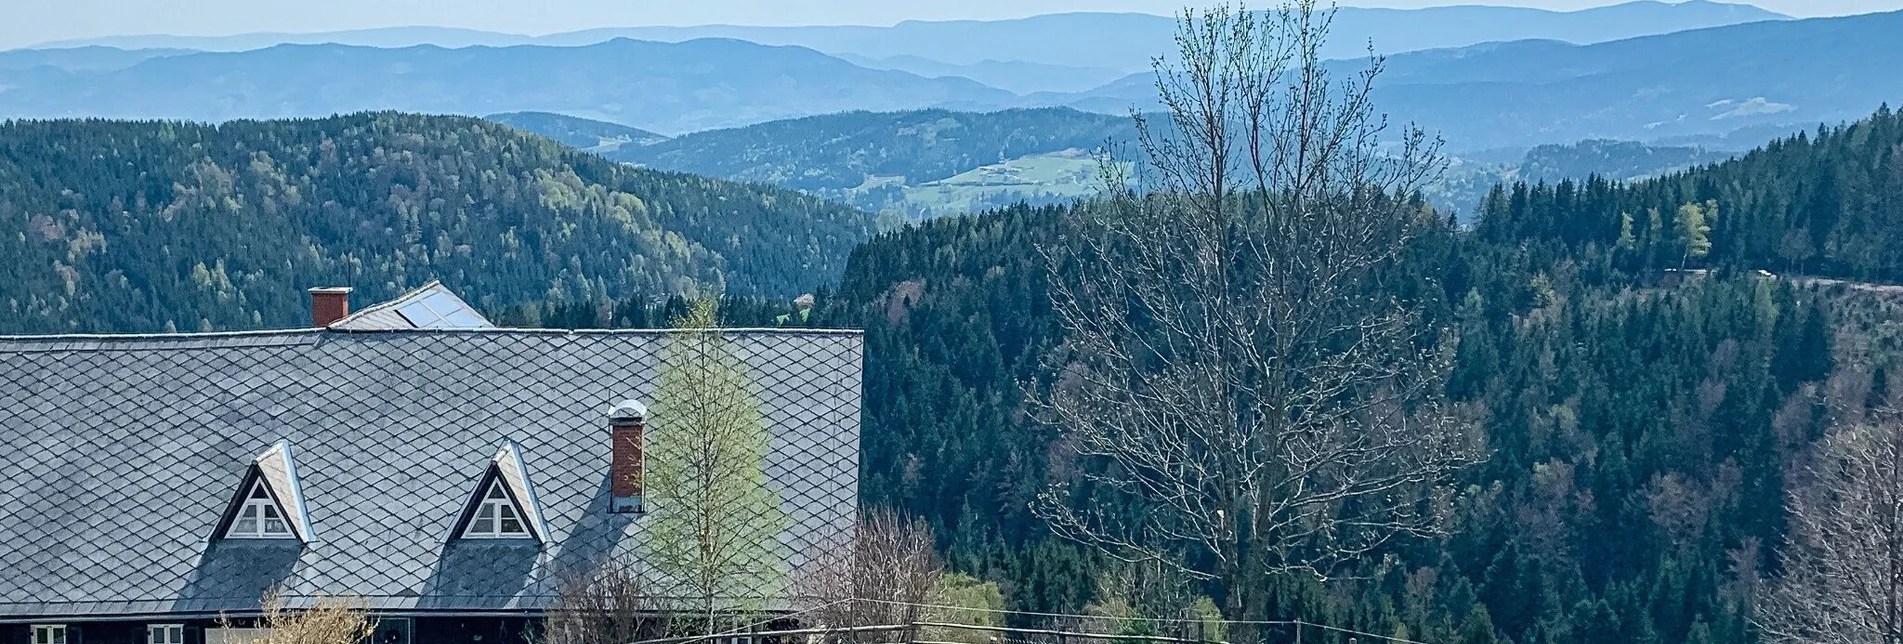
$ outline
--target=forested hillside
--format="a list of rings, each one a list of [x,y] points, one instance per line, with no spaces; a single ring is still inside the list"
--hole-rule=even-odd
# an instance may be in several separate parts
[[[1783,463],[1829,422],[1820,386],[1835,373],[1847,391],[1868,374],[1833,367],[1831,297],[1779,282],[1727,277],[1677,289],[1645,289],[1609,266],[1468,240],[1449,231],[1416,248],[1414,282],[1397,285],[1424,313],[1453,323],[1461,343],[1449,394],[1482,419],[1491,458],[1467,475],[1452,509],[1452,537],[1406,543],[1341,574],[1349,578],[1326,584],[1295,578],[1281,585],[1274,614],[1437,642],[1695,642],[1747,641],[1751,585],[1773,569],[1782,535]],[[1052,211],[1021,210],[946,220],[880,238],[858,251],[834,306],[817,319],[869,328],[867,415],[863,486],[867,502],[900,507],[931,519],[945,534],[952,562],[1003,582],[1016,608],[1077,610],[1100,600],[1094,572],[1103,565],[1050,533],[1030,512],[1031,500],[1047,485],[1055,432],[1027,418],[1022,388],[1058,340],[1036,242],[1049,239]]]
[[[1271,614],[1431,642],[1753,642],[1752,612],[1780,570],[1789,520],[1784,504],[1809,446],[1831,428],[1898,400],[1885,374],[1896,371],[1903,296],[1884,290],[1760,274],[1738,253],[1688,259],[1676,242],[1640,234],[1620,247],[1615,205],[1665,204],[1717,199],[1718,222],[1757,203],[1806,203],[1808,173],[1835,166],[1837,207],[1887,199],[1882,152],[1903,144],[1889,113],[1868,122],[1777,146],[1735,162],[1622,188],[1530,188],[1503,192],[1473,232],[1443,226],[1418,237],[1382,289],[1458,337],[1446,394],[1482,429],[1489,458],[1463,474],[1446,508],[1447,536],[1396,542],[1325,581],[1293,576],[1277,584]],[[1064,467],[1057,430],[1033,420],[1024,396],[1060,341],[1043,248],[1053,245],[1062,208],[1015,207],[982,215],[941,219],[879,236],[855,251],[841,285],[804,316],[791,303],[736,299],[726,306],[730,323],[862,327],[868,332],[862,498],[867,505],[899,508],[932,521],[952,566],[1000,582],[1013,609],[1085,612],[1132,599],[1099,576],[1114,564],[1058,537],[1030,510],[1034,499]],[[671,310],[626,304],[516,309],[503,317],[566,326],[663,324]],[[1669,272],[1685,262],[1721,267],[1707,275]],[[1870,210],[1867,221],[1895,223],[1896,211]],[[1735,217],[1774,228],[1769,217]]]
[[[1500,187],[1487,199],[1476,235],[1497,242],[1528,240],[1560,242],[1579,254],[1611,254],[1622,267],[1695,267],[1712,265],[1888,282],[1903,282],[1903,119],[1886,107],[1866,120],[1783,139],[1733,161],[1656,179],[1624,184],[1595,180]],[[1697,213],[1684,210],[1687,204],[1700,207]]]
[[[765,182],[848,202],[867,210],[899,212],[918,218],[934,214],[958,214],[1025,201],[1036,203],[1061,203],[1096,188],[1096,151],[1115,143],[1127,144],[1136,136],[1130,118],[1053,108],[988,112],[929,110],[901,112],[854,112],[770,122],[747,127],[699,132],[645,146],[626,146],[604,153],[614,159],[664,169],[739,180]]]
[[[485,119],[549,138],[585,151],[600,153],[612,152],[625,145],[639,146],[664,142],[668,137],[651,132],[618,124],[545,112],[512,112],[486,116]]]
[[[438,278],[482,306],[497,307],[528,300],[585,301],[601,298],[655,297],[695,288],[787,297],[837,279],[849,250],[875,232],[871,215],[789,191],[626,167],[488,122],[467,118],[374,113],[315,120],[237,121],[218,126],[167,122],[25,121],[0,123],[0,327],[0,332],[197,330],[297,326],[308,320],[305,287],[355,285],[361,301],[373,301]]]
[[[1579,180],[1591,177],[1619,181],[1660,176],[1727,159],[1739,153],[1693,146],[1673,146],[1599,139],[1564,145],[1540,145],[1524,151],[1514,148],[1458,156],[1427,193],[1436,207],[1454,212],[1466,223],[1478,218],[1478,209],[1497,185],[1519,183],[1556,183],[1569,179]],[[1777,135],[1767,135],[1751,145],[1759,145]]]

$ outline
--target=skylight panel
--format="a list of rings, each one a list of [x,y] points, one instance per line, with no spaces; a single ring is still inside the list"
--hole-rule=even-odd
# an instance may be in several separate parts
[[[465,309],[459,309],[444,317],[451,328],[479,328],[488,326],[488,321],[472,311]]]
[[[442,316],[437,313],[423,301],[419,300],[399,307],[398,312],[416,328],[440,328],[444,322]]]
[[[488,321],[451,293],[438,289],[397,308],[400,314],[417,328],[428,329],[479,328],[490,326]]]

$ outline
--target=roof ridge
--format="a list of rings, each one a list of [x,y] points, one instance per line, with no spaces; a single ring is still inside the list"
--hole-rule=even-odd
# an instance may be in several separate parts
[[[519,334],[542,335],[556,334],[577,335],[663,335],[674,332],[717,331],[729,333],[785,335],[812,334],[817,335],[864,335],[864,329],[773,327],[721,327],[704,329],[646,328],[578,329],[514,327],[491,327],[487,328],[397,329],[329,329],[330,332],[344,334],[415,333],[468,334]]]
[[[179,339],[210,339],[283,335],[317,334],[326,331],[320,328],[286,328],[273,329],[230,331],[140,333],[78,333],[56,334],[0,334],[0,342],[69,341],[100,340],[156,340]]]
[[[483,328],[427,328],[358,330],[331,328],[300,328],[233,331],[164,333],[0,335],[0,343],[44,344],[90,342],[175,341],[234,340],[247,338],[311,336],[315,339],[329,335],[342,336],[389,334],[484,335],[663,335],[678,331],[718,331],[728,334],[767,335],[819,335],[864,336],[864,329],[772,327],[724,327],[708,329],[641,328],[579,329],[506,327]],[[15,350],[0,346],[0,353]]]

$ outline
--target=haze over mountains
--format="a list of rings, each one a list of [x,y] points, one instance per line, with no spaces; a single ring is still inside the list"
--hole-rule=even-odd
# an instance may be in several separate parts
[[[1386,111],[1444,135],[1455,149],[1470,150],[1598,138],[1696,141],[1740,149],[1763,143],[1762,126],[1833,123],[1860,118],[1883,103],[1903,100],[1903,72],[1885,53],[1903,32],[1903,11],[1849,17],[1750,23],[1584,45],[1544,40],[1526,40],[1392,55],[1380,80],[1376,102]],[[1153,78],[1141,73],[1081,94],[1033,96],[1028,102],[1102,111],[1135,105],[1145,110],[1155,107]],[[1366,67],[1360,61],[1343,61],[1337,68],[1344,73]],[[1724,143],[1727,133],[1750,132],[1744,140]]]
[[[1125,51],[1163,50],[1167,42],[1140,48],[1144,28],[1168,32],[1170,19],[1138,14],[1062,14],[1024,20],[983,23],[906,23],[890,28],[778,28],[726,34],[859,50],[835,56],[802,46],[707,38],[674,43],[618,39],[579,46],[534,45],[388,48],[340,44],[287,44],[240,52],[193,52],[176,49],[119,50],[100,47],[0,51],[0,118],[97,117],[205,120],[314,116],[373,109],[476,115],[524,111],[549,112],[607,121],[667,135],[853,110],[887,111],[938,108],[972,111],[1061,106],[1113,115],[1155,106],[1150,73],[1134,73],[1080,92],[1074,88],[1119,74],[1113,55],[1070,58],[1091,42]],[[1903,72],[1887,62],[1890,39],[1903,31],[1903,12],[1796,21],[1740,5],[1640,2],[1572,13],[1482,7],[1452,7],[1413,11],[1342,9],[1332,43],[1339,48],[1371,32],[1386,50],[1429,44],[1421,32],[1445,42],[1478,41],[1503,33],[1543,33],[1585,42],[1643,29],[1744,20],[1749,22],[1581,45],[1553,40],[1522,40],[1400,53],[1390,58],[1379,104],[1398,119],[1418,121],[1464,151],[1594,139],[1662,140],[1747,147],[1762,141],[1761,134],[1860,117],[1884,101],[1902,98]],[[627,33],[659,38],[722,33],[711,31],[606,30],[537,40],[585,42]],[[354,32],[358,39],[400,43],[399,31]],[[1013,62],[969,62],[982,44],[987,55],[1019,58]],[[939,57],[895,54],[893,42]],[[406,37],[468,34],[427,28]],[[1736,131],[1750,134],[1733,145],[1722,138]],[[1350,59],[1339,64],[1344,72],[1366,64]],[[144,44],[217,44],[176,40]]]
[[[621,39],[583,47],[516,46],[449,49],[429,45],[392,49],[342,45],[280,45],[260,50],[159,57],[113,71],[67,71],[44,67],[0,72],[0,116],[220,120],[316,116],[376,109],[477,115],[524,110],[557,112],[622,123],[667,134],[854,109],[902,109],[953,101],[1001,102],[1014,95],[962,78],[929,79],[897,71],[870,70],[805,48],[764,46],[740,41],[708,39],[675,44]]]
[[[93,45],[132,49],[167,48],[207,51],[243,51],[283,44],[347,44],[389,48],[428,44],[446,47],[535,45],[584,46],[621,38],[670,42],[707,38],[729,38],[770,45],[796,45],[838,55],[877,59],[913,57],[955,65],[972,65],[994,60],[1087,68],[1107,68],[1130,72],[1147,70],[1151,57],[1170,49],[1175,24],[1173,17],[1135,13],[1065,13],[996,21],[906,21],[890,26],[753,27],[726,25],[683,27],[614,27],[536,36],[435,27],[403,27],[307,34],[263,33],[213,37],[146,35],[49,42],[36,48],[63,48]],[[1457,6],[1410,10],[1343,7],[1335,15],[1333,36],[1323,56],[1332,58],[1362,56],[1370,44],[1385,53],[1462,46],[1501,40],[1550,39],[1583,44],[1712,26],[1789,17],[1748,5],[1695,0],[1678,4],[1641,0],[1618,5],[1568,12],[1511,7]]]

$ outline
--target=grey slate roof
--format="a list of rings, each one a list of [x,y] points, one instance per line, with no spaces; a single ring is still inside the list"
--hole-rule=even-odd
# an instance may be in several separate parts
[[[333,329],[230,334],[0,337],[0,444],[8,446],[7,466],[0,469],[0,622],[38,617],[254,611],[264,590],[279,584],[294,602],[319,595],[361,594],[374,609],[392,612],[534,610],[549,604],[563,571],[638,550],[646,526],[638,516],[607,514],[608,406],[625,399],[651,400],[662,334],[636,331],[422,330],[347,332]],[[751,369],[772,442],[767,472],[791,521],[781,538],[796,563],[810,541],[850,528],[856,503],[863,338],[855,332],[731,331],[729,336]],[[282,440],[291,448],[277,463],[258,463],[267,478],[294,472],[312,540],[215,540],[213,529],[249,467]],[[533,497],[549,540],[458,541],[449,531],[491,465],[517,469],[534,484],[511,492]]]

